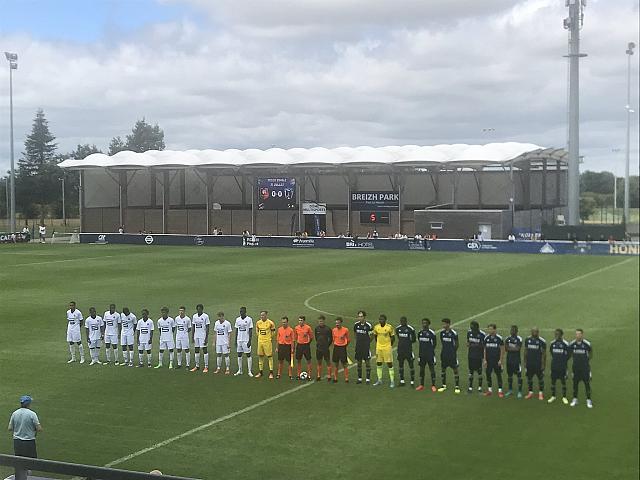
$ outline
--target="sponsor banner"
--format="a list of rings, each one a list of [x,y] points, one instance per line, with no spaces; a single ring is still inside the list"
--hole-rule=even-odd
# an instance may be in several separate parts
[[[422,240],[410,239],[408,240],[407,241],[408,249],[411,250],[430,250],[430,246],[428,241],[426,240]]]
[[[292,247],[299,248],[311,248],[315,247],[315,239],[313,238],[299,238],[297,237],[292,239]]]
[[[351,209],[354,211],[368,211],[372,212],[388,210],[398,210],[399,206],[399,193],[394,191],[362,191],[358,192],[351,192],[351,196],[350,200],[351,204]]]
[[[327,208],[325,203],[303,202],[302,207],[302,213],[305,215],[326,215]]]
[[[370,250],[375,249],[375,244],[373,240],[368,240],[364,241],[360,240],[347,240],[345,243],[345,248],[350,249],[368,249]]]
[[[0,243],[21,243],[29,241],[28,235],[20,232],[16,233],[0,232]]]
[[[609,253],[612,255],[633,255],[637,256],[640,255],[640,244],[631,242],[626,242],[622,243],[613,243],[609,245]]]

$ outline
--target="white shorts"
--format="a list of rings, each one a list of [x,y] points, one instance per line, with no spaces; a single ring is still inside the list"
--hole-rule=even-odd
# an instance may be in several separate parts
[[[134,344],[134,335],[132,334],[123,334],[125,335],[121,335],[120,344],[124,346],[126,345],[131,346]]]
[[[151,343],[148,341],[142,341],[144,342],[139,342],[138,346],[138,350],[141,351],[151,351],[152,347]]]
[[[116,346],[118,345],[118,338],[117,334],[113,334],[107,335],[105,333],[105,337],[104,340],[105,344],[110,344]]]
[[[238,342],[237,343],[237,353],[239,354],[243,353],[250,354],[252,349],[248,346],[248,342],[244,341],[240,341]]]
[[[68,329],[67,332],[67,342],[70,342],[77,343],[81,342],[81,333],[79,328],[77,329]]]
[[[228,355],[230,352],[230,348],[228,344],[225,345],[225,344],[220,345],[216,344],[216,353],[219,354],[223,354]]]
[[[160,350],[173,350],[175,346],[174,340],[172,339],[170,339],[165,341],[161,340],[160,343]]]
[[[190,342],[188,336],[177,336],[176,339],[176,348],[180,350],[184,349],[185,350],[189,350],[190,346]]]
[[[194,337],[194,346],[197,347],[207,347],[207,345],[204,337],[196,337],[198,336]]]
[[[98,340],[89,340],[89,348],[91,349],[100,348],[102,341],[101,339],[96,339]]]

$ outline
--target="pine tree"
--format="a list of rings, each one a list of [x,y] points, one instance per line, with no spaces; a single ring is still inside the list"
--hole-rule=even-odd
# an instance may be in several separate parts
[[[22,157],[19,161],[19,174],[22,176],[32,176],[37,175],[42,172],[46,165],[54,162],[57,145],[54,141],[55,137],[51,133],[49,129],[48,122],[42,109],[39,109],[33,122],[32,131],[27,137],[25,141],[25,150]]]
[[[119,152],[122,151],[127,150],[127,146],[120,136],[119,136],[112,138],[112,139],[109,145],[109,155],[114,155]]]
[[[132,130],[132,133],[126,136],[126,149],[132,151],[141,153],[150,150],[164,150],[165,146],[164,139],[164,131],[156,124],[152,126],[143,119],[137,121]]]

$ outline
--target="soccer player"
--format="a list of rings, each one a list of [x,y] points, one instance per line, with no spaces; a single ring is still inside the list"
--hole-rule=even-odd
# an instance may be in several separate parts
[[[447,368],[451,368],[454,372],[455,386],[454,393],[459,394],[460,392],[459,379],[459,365],[457,357],[457,352],[459,344],[459,339],[457,332],[451,328],[451,320],[445,317],[442,321],[443,328],[439,333],[441,348],[441,375],[442,385],[437,391],[441,393],[447,390],[446,379],[446,372]]]
[[[393,362],[392,347],[395,341],[395,329],[389,324],[387,324],[387,317],[384,313],[379,316],[379,323],[374,326],[373,331],[373,335],[376,341],[376,354],[377,376],[377,380],[374,384],[374,386],[382,385],[383,371],[383,363],[386,363],[390,379],[390,388],[395,388],[395,374],[393,366]]]
[[[184,349],[186,368],[189,369],[190,365],[190,335],[192,328],[191,318],[186,315],[186,308],[183,306],[179,306],[179,315],[174,318],[176,329],[176,342],[177,364],[176,368],[179,369],[182,367],[182,352]]]
[[[141,314],[142,318],[138,320],[136,327],[139,361],[137,367],[143,367],[144,352],[146,351],[147,365],[151,369],[152,363],[151,355],[154,326],[153,322],[149,317],[149,311],[146,309],[142,309]]]
[[[134,346],[134,331],[137,324],[137,317],[132,313],[128,307],[123,307],[120,317],[120,342],[122,350],[123,361],[121,365],[126,366],[133,367],[134,352],[133,344]]]
[[[101,364],[99,357],[99,352],[101,340],[103,338],[104,328],[104,323],[102,317],[98,316],[94,307],[90,307],[89,311],[90,314],[85,323],[91,360],[90,365]]]
[[[404,367],[405,361],[409,364],[410,372],[410,386],[414,386],[415,375],[414,362],[413,345],[416,341],[416,336],[415,329],[410,325],[408,325],[407,316],[402,316],[400,319],[400,325],[396,327],[396,335],[398,339],[398,346],[397,355],[400,379],[399,386],[401,387],[405,385],[404,372]]]
[[[156,369],[162,368],[163,364],[163,357],[165,349],[169,351],[169,369],[173,369],[174,350],[175,346],[174,338],[175,328],[175,323],[173,318],[169,316],[169,310],[166,306],[161,308],[161,317],[157,321],[157,329],[159,330],[160,334],[158,362]]]
[[[117,352],[120,324],[121,319],[120,314],[116,310],[116,305],[110,303],[109,310],[104,313],[103,319],[105,326],[104,338],[105,346],[106,360],[105,364],[109,364],[111,360],[111,354],[113,349],[115,365],[119,365],[118,358],[118,350]]]
[[[492,396],[492,374],[495,372],[497,378],[498,388],[498,397],[504,398],[502,387],[502,365],[504,353],[504,343],[502,337],[497,332],[496,324],[488,324],[488,334],[484,339],[484,364],[486,369],[487,385],[488,389],[484,395],[487,396]]]
[[[311,352],[310,345],[313,338],[313,332],[310,326],[306,322],[306,317],[302,315],[298,317],[298,324],[294,329],[295,334],[294,337],[294,344],[297,367],[297,375],[299,380],[300,378],[302,359],[304,357],[306,361],[307,373],[307,380],[311,381]]]
[[[518,389],[517,398],[522,399],[522,387],[523,385],[521,369],[521,351],[523,343],[522,339],[518,334],[518,328],[516,325],[512,325],[510,329],[510,335],[505,341],[505,346],[507,365],[508,389],[505,396],[508,397],[512,394],[513,380],[513,375],[516,375],[518,383]]]
[[[348,328],[343,326],[343,319],[340,317],[336,317],[335,322],[335,326],[332,330],[332,339],[334,347],[332,359],[334,364],[333,377],[333,382],[338,383],[338,374],[339,364],[342,364],[345,384],[349,382],[349,370],[347,364],[348,363],[347,356],[347,347],[350,341]]]
[[[539,329],[535,327],[531,331],[531,336],[526,339],[524,343],[524,354],[526,370],[526,374],[528,383],[528,393],[524,399],[530,399],[534,396],[533,391],[533,377],[537,375],[539,388],[538,399],[544,401],[544,371],[546,364],[546,342],[543,338],[539,336]]]
[[[567,388],[566,384],[567,370],[567,366],[569,355],[569,344],[563,337],[563,330],[559,328],[554,331],[555,340],[550,344],[551,364],[551,396],[548,400],[548,403],[553,403],[556,399],[556,386],[557,380],[560,380],[562,388],[562,401],[565,405],[569,404],[567,397]]]
[[[573,398],[570,405],[574,408],[578,403],[578,390],[580,381],[584,382],[586,395],[586,403],[588,408],[593,408],[590,383],[591,378],[590,361],[593,356],[592,347],[589,341],[584,338],[584,333],[582,329],[576,329],[576,339],[569,344],[569,353],[572,360],[573,382]]]
[[[357,321],[354,325],[354,330],[356,343],[355,350],[355,359],[357,363],[357,373],[358,377],[357,384],[361,384],[363,377],[363,363],[365,364],[366,370],[366,385],[370,384],[371,372],[371,362],[370,364],[371,354],[370,346],[372,339],[373,326],[366,319],[366,313],[363,309],[357,312]]]
[[[243,364],[242,357],[244,353],[247,358],[248,377],[253,377],[252,368],[251,343],[253,328],[253,321],[251,317],[246,315],[246,307],[240,307],[240,316],[236,318],[234,327],[236,331],[236,348],[238,359],[238,369],[234,376],[238,376],[243,374]]]
[[[268,318],[268,312],[264,310],[260,312],[260,317],[256,324],[258,343],[257,349],[258,355],[259,373],[254,377],[259,378],[263,377],[264,361],[265,357],[267,358],[269,367],[269,379],[273,379],[273,348],[272,341],[275,330],[275,325],[273,321]]]
[[[67,363],[72,363],[76,361],[75,345],[79,351],[80,361],[81,364],[85,362],[84,354],[84,350],[81,339],[81,328],[83,321],[82,313],[76,307],[76,302],[72,300],[69,304],[69,308],[66,313],[67,321],[67,340],[71,357]]]
[[[202,303],[196,306],[196,312],[192,318],[192,341],[194,345],[195,355],[195,367],[189,371],[194,372],[200,370],[200,348],[203,352],[205,365],[202,373],[208,373],[209,359],[208,347],[208,342],[210,327],[210,317],[204,312]]]
[[[325,316],[321,314],[318,318],[318,324],[314,330],[314,334],[316,341],[316,361],[317,365],[316,370],[316,380],[320,382],[322,375],[322,365],[323,359],[327,366],[327,381],[331,381],[331,371],[330,350],[330,346],[333,340],[332,331],[325,323]]]
[[[485,332],[481,330],[477,321],[474,320],[470,322],[470,327],[467,333],[468,361],[468,394],[473,394],[473,386],[474,374],[477,373],[478,379],[478,392],[481,393],[483,380],[482,375],[482,367],[484,355],[484,341],[486,336]]]
[[[278,355],[278,369],[276,377],[278,380],[281,376],[283,362],[287,361],[288,369],[288,374],[290,379],[293,380],[293,372],[292,368],[293,358],[293,353],[292,349],[294,337],[294,330],[289,325],[288,316],[283,316],[281,319],[281,325],[277,331],[277,340],[276,351]]]
[[[225,319],[223,311],[216,314],[218,319],[214,326],[214,330],[216,334],[215,340],[216,344],[217,364],[216,363],[217,369],[213,372],[216,374],[221,372],[222,364],[222,358],[224,355],[225,365],[225,375],[230,375],[230,342],[231,334],[233,330],[230,322]]]
[[[420,391],[424,390],[425,368],[428,364],[430,370],[431,380],[431,388],[432,392],[438,391],[435,385],[436,381],[435,364],[436,364],[435,353],[435,348],[437,344],[437,338],[435,332],[430,327],[430,320],[427,318],[422,318],[422,329],[418,332],[419,354],[419,361],[421,384],[415,389]]]

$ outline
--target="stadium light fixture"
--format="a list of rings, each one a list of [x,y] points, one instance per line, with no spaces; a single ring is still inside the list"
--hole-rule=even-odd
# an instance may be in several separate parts
[[[630,159],[630,141],[631,115],[636,112],[631,107],[631,56],[634,54],[635,42],[629,42],[626,52],[628,62],[627,75],[627,101],[626,105],[627,115],[626,144],[625,172],[624,187],[624,216],[623,220],[625,223],[629,221],[629,216],[630,212],[629,207],[629,181]]]
[[[15,53],[5,52],[5,56],[9,64],[10,90],[9,94],[10,100],[10,183],[11,197],[10,208],[11,212],[10,221],[10,229],[11,233],[15,233],[16,229],[16,216],[15,193],[14,141],[13,112],[13,70],[17,70],[17,65],[18,55]]]

